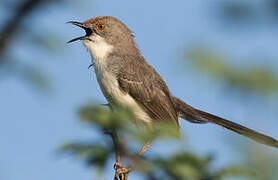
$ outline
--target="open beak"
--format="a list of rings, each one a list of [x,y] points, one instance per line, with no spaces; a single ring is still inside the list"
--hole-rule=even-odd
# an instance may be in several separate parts
[[[70,43],[78,40],[88,40],[92,41],[91,40],[88,36],[90,36],[92,34],[92,30],[85,24],[80,22],[72,21],[70,21],[66,23],[71,24],[72,24],[80,27],[85,30],[86,34],[85,36],[78,37],[71,40],[66,43]]]

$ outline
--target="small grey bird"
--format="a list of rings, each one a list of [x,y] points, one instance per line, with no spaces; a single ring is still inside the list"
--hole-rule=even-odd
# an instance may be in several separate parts
[[[67,22],[83,28],[87,35],[70,40],[69,43],[81,39],[91,55],[98,82],[105,97],[112,106],[117,105],[129,108],[134,114],[136,119],[136,123],[142,123],[148,126],[152,126],[155,121],[164,121],[172,123],[179,127],[178,116],[193,123],[205,123],[210,122],[221,126],[266,145],[278,148],[278,141],[270,137],[243,126],[227,120],[194,108],[184,102],[171,94],[166,84],[159,74],[154,69],[143,57],[135,44],[132,33],[126,25],[114,17],[108,16],[91,18],[83,23],[73,21]]]

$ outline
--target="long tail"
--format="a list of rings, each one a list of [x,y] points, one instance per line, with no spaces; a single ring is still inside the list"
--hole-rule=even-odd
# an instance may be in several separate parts
[[[206,123],[208,122],[216,124],[235,132],[239,134],[247,137],[259,143],[278,148],[278,141],[275,139],[266,135],[260,133],[248,128],[243,126],[214,115],[205,112],[194,108],[187,104],[181,100],[173,96],[172,100],[176,110],[179,112],[179,117],[194,123]]]

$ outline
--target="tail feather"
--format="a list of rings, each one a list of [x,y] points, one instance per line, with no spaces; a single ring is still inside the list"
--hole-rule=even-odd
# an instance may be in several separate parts
[[[181,100],[175,97],[173,97],[173,102],[176,109],[179,114],[180,117],[191,122],[198,123],[204,123],[208,122],[216,124],[235,132],[239,134],[247,137],[259,143],[278,148],[278,142],[277,140],[273,138],[248,128],[241,125],[222,118],[200,110],[194,108],[187,104]]]

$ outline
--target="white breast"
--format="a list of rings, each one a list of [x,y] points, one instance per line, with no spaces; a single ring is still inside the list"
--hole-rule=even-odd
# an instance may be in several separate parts
[[[118,82],[116,78],[108,68],[107,65],[107,58],[109,54],[113,51],[113,46],[107,43],[104,39],[97,35],[91,39],[94,41],[89,41],[87,40],[83,41],[84,44],[90,52],[91,54],[98,82],[104,95],[109,102],[113,105],[113,103],[116,103],[122,106],[130,108],[133,112],[136,118],[136,120],[138,120],[145,123],[149,123],[151,122],[151,118],[149,116],[138,104],[129,94],[125,94],[120,90]]]

